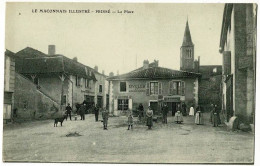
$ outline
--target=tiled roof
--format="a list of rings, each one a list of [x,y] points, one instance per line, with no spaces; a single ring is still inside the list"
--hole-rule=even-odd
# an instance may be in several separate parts
[[[12,57],[14,57],[14,53],[7,49],[6,48],[5,55]]]
[[[23,50],[22,50],[15,54],[16,57],[17,69],[18,72],[24,74],[42,74],[61,73],[65,73],[75,75],[86,78],[96,80],[94,72],[94,69],[91,68],[78,62],[68,58],[62,55],[47,55],[37,50],[28,47]],[[91,76],[86,72],[92,72]]]
[[[135,70],[131,72],[124,74],[116,76],[110,77],[108,77],[108,80],[123,80],[140,79],[169,79],[180,78],[184,78],[199,77],[200,75],[199,73],[185,72],[187,71],[174,70],[166,68],[160,67],[148,67],[150,68],[146,69]]]

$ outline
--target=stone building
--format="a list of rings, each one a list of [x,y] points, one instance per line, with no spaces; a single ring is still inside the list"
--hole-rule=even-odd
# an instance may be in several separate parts
[[[106,106],[106,88],[105,82],[106,76],[91,68],[78,62],[76,58],[70,59],[62,55],[55,54],[55,46],[49,46],[49,51],[48,55],[43,53],[39,51],[28,47],[20,51],[15,54],[17,62],[17,72],[21,75],[25,77],[36,85],[37,90],[52,100],[60,105],[60,109],[64,110],[64,108],[69,102],[72,106],[73,110],[76,109],[75,105],[80,104],[85,100],[87,104],[88,109],[91,109],[94,104],[97,103],[101,106],[101,105]],[[28,105],[33,101],[27,101]]]
[[[203,107],[205,111],[209,111],[210,104],[214,103],[215,104],[219,106],[221,106],[221,89],[220,91],[221,84],[221,80],[222,66],[220,65],[200,65],[200,56],[198,56],[198,60],[194,58],[195,54],[194,47],[195,47],[193,41],[192,43],[192,39],[188,21],[187,20],[186,25],[182,44],[180,48],[180,70],[192,72],[199,73],[202,75],[199,79],[199,92],[198,90],[199,102],[197,103]]]
[[[195,73],[183,71],[174,70],[158,66],[158,60],[153,63],[149,64],[148,60],[144,60],[143,67],[122,75],[108,77],[110,94],[110,113],[114,115],[124,115],[127,109],[131,109],[136,110],[140,103],[142,103],[146,111],[149,105],[154,110],[154,114],[156,115],[160,114],[161,107],[163,102],[165,102],[169,105],[170,113],[168,113],[172,115],[176,112],[178,105],[185,102],[189,106],[198,103],[198,79],[200,75]]]
[[[245,123],[253,123],[254,116],[255,110],[255,87],[256,51],[256,34],[257,4],[225,4],[223,16],[221,33],[220,40],[220,53],[222,54],[223,58],[222,85],[222,99],[223,103],[222,107],[223,111],[226,121],[229,121],[230,117],[237,116],[239,120]]]
[[[11,120],[13,116],[13,111],[12,111],[14,107],[13,108],[14,102],[14,97],[15,79],[15,62],[14,53],[8,50],[6,50],[5,53],[5,60],[4,73],[5,71],[4,78],[4,99],[3,118],[5,122],[6,120],[6,122]]]

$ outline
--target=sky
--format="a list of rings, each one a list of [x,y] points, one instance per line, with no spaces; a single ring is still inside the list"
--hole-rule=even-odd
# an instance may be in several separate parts
[[[190,30],[195,52],[195,60],[199,55],[201,65],[222,65],[222,57],[219,51],[219,45],[223,14],[224,4],[193,4],[189,3],[183,4],[166,3],[162,4],[156,3],[55,3],[23,3],[11,2],[7,3],[6,12],[5,48],[16,53],[26,47],[31,47],[45,53],[48,53],[48,45],[56,45],[56,53],[61,54],[70,58],[77,57],[79,62],[91,67],[98,66],[100,73],[103,69],[107,75],[111,72],[122,74],[130,71],[142,66],[144,60],[154,61],[159,59],[159,66],[178,70],[180,66],[180,49],[183,39],[186,22],[188,20]],[[41,13],[40,9],[51,9],[66,10],[68,13]],[[87,10],[89,9],[91,13],[69,13],[69,10]],[[96,10],[108,10],[109,8],[111,13],[96,13]],[[124,10],[133,11],[133,13],[125,13]],[[121,10],[123,13],[116,13]],[[38,12],[33,12],[36,8]]]

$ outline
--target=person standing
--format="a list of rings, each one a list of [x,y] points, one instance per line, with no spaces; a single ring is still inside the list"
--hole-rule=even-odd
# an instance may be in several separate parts
[[[203,124],[203,120],[202,111],[201,107],[198,105],[196,109],[195,119],[195,123],[198,125],[202,125]]]
[[[183,122],[183,116],[180,110],[180,106],[178,104],[178,109],[176,113],[175,112],[175,117],[174,118],[175,122],[179,124]]]
[[[182,106],[182,112],[183,116],[187,116],[187,114],[186,107],[187,107],[185,103],[183,103]]]
[[[166,124],[167,124],[167,119],[168,109],[169,111],[168,107],[166,103],[165,102],[163,107],[162,107],[163,121],[162,122]]]
[[[216,105],[215,104],[212,112],[212,121],[213,127],[217,127],[219,124],[219,117]]]
[[[194,116],[194,109],[193,104],[190,108],[189,114],[190,116]]]
[[[98,122],[99,110],[99,108],[97,104],[96,105],[94,108],[95,118],[96,122]]]
[[[103,122],[103,126],[104,130],[107,130],[107,126],[109,113],[108,112],[104,106],[102,113]]]
[[[66,108],[65,107],[66,113],[66,122],[69,115],[70,119],[71,121],[71,115],[72,109],[69,103],[68,104]]]
[[[151,128],[153,125],[153,111],[149,105],[147,112],[146,110],[147,123],[148,129],[152,129]]]
[[[86,104],[85,103],[80,107],[79,111],[80,117],[81,115],[81,120],[85,120],[85,116]]]
[[[128,111],[128,131],[130,128],[130,126],[132,130],[133,128],[133,117],[132,112],[129,108]]]
[[[139,116],[139,121],[141,121],[143,119],[144,115],[144,108],[142,104],[141,102],[138,108],[139,113],[138,118]]]

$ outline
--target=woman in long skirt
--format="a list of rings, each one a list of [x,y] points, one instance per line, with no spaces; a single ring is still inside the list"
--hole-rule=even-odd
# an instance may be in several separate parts
[[[147,112],[146,110],[147,122],[148,129],[152,129],[151,128],[153,125],[153,120],[152,122],[153,118],[152,120],[153,114],[153,109],[152,111],[150,106],[149,105]]]
[[[192,106],[190,107],[189,116],[194,116],[194,107]]]
[[[199,105],[196,110],[195,119],[195,123],[198,125],[202,125],[203,123],[203,115],[201,111],[201,107]]]

